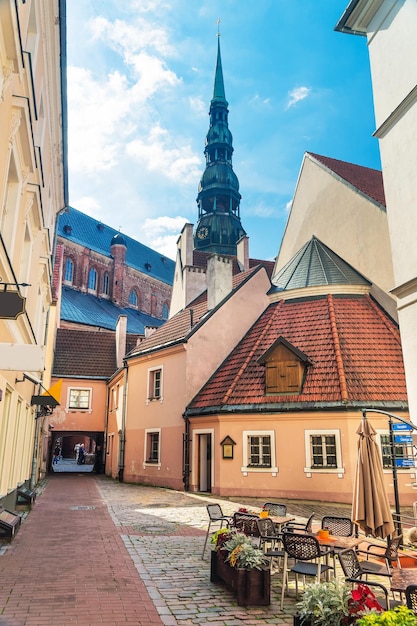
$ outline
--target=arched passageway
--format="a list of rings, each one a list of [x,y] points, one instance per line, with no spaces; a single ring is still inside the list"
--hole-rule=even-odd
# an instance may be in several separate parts
[[[93,473],[104,473],[104,451],[103,446],[104,436],[104,432],[84,432],[54,431],[51,438],[48,463],[49,471],[53,473],[70,473],[74,472]]]

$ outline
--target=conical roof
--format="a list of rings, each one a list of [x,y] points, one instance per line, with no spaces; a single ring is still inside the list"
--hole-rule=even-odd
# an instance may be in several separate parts
[[[216,65],[214,85],[213,96],[213,100],[226,100],[222,68],[220,48],[220,38],[218,38],[217,60]]]
[[[298,289],[317,286],[346,285],[368,285],[372,284],[351,266],[318,239],[313,236],[294,256],[286,265],[273,276],[272,281],[273,287],[271,292]]]

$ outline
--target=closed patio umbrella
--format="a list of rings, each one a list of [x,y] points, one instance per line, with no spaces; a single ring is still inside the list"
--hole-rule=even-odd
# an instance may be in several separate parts
[[[358,456],[355,477],[352,510],[352,520],[362,528],[366,535],[383,538],[393,534],[395,528],[387,494],[385,488],[381,456],[379,448],[374,438],[377,433],[364,415],[356,432],[359,436],[358,447]]]

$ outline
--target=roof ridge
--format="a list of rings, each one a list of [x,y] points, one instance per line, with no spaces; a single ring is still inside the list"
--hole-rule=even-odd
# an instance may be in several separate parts
[[[284,302],[283,300],[279,300],[278,306],[274,307],[274,311],[269,320],[265,325],[262,330],[252,349],[248,352],[247,356],[235,376],[232,382],[223,397],[221,404],[225,404],[233,392],[240,377],[246,368],[248,364],[252,358],[261,341],[267,333],[272,325],[277,311],[283,306]]]
[[[338,330],[336,321],[336,317],[332,295],[328,293],[327,300],[329,309],[330,325],[335,349],[336,363],[342,399],[342,402],[347,402],[349,398],[343,361]]]
[[[391,324],[388,323],[388,318],[382,312],[380,306],[378,306],[374,299],[368,294],[366,297],[369,299],[370,303],[373,308],[377,313],[379,317],[383,322],[386,327],[390,332],[398,344],[401,345],[401,341],[399,331],[395,333]]]

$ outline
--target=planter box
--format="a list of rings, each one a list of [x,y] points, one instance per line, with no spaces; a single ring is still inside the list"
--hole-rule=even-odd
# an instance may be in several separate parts
[[[238,569],[234,568],[219,558],[217,552],[211,551],[211,568],[210,581],[214,583],[224,582],[227,588],[236,592],[237,596],[237,604],[240,606],[262,606],[270,604],[270,572],[269,568],[260,570],[256,569]]]

